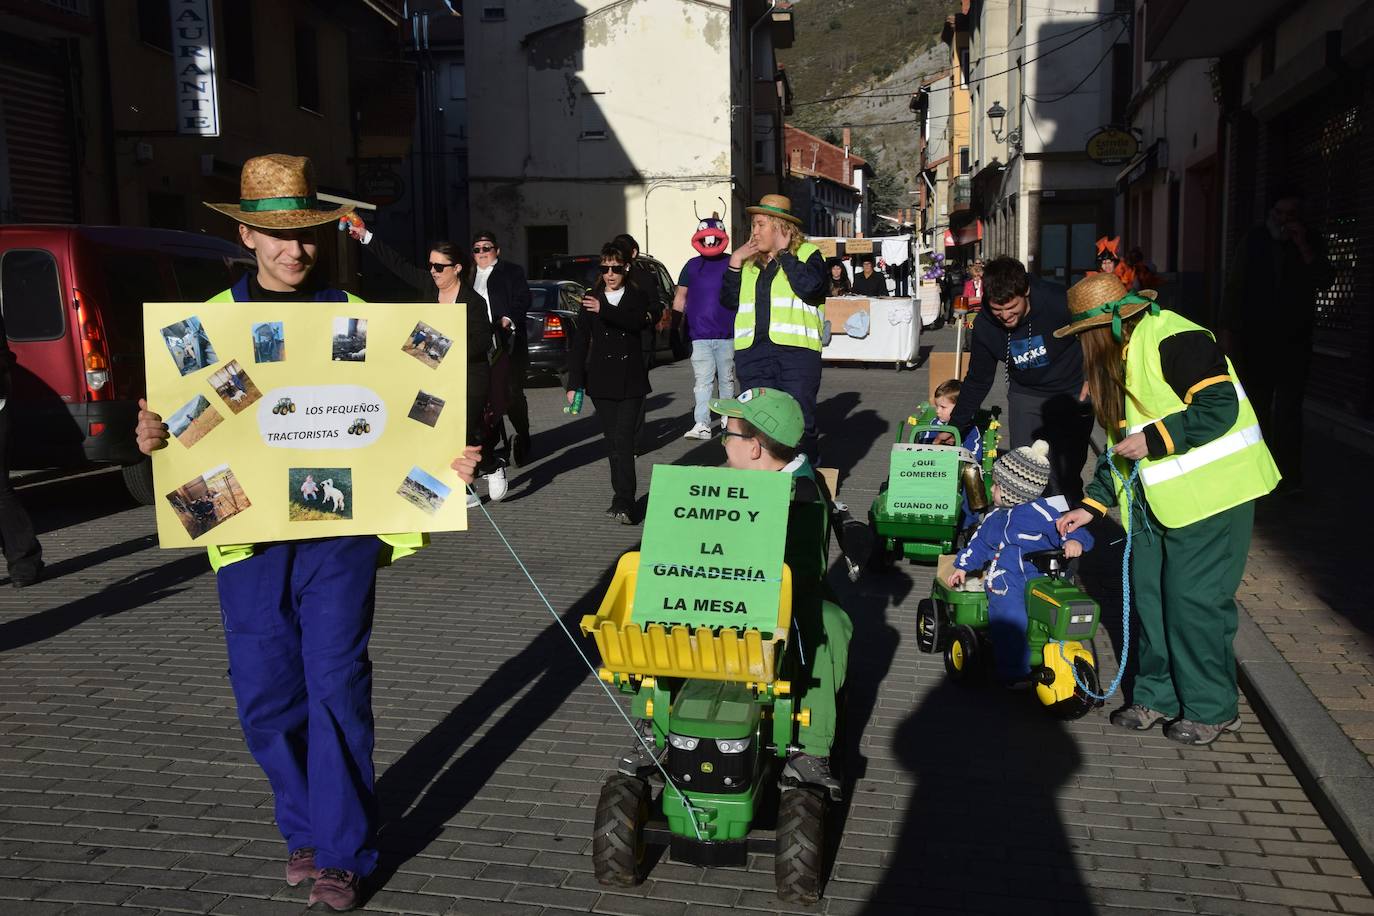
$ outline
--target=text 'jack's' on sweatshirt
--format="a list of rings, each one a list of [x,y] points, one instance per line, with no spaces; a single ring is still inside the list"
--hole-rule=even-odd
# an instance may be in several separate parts
[[[976,316],[971,332],[969,370],[963,381],[957,405],[949,424],[963,430],[972,423],[974,413],[981,407],[995,380],[998,362],[1007,363],[1010,393],[1042,397],[1065,393],[1077,398],[1083,383],[1082,356],[1077,334],[1055,339],[1053,331],[1070,323],[1066,289],[1061,285],[1032,277],[1029,292],[1029,311],[1015,328],[1007,329],[993,314],[987,303]]]

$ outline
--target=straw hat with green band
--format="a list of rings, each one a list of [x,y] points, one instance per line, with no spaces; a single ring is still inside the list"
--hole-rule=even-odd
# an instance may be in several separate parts
[[[783,195],[773,194],[763,195],[759,205],[747,207],[746,211],[750,214],[772,216],[789,221],[799,226],[803,225],[802,220],[791,212],[791,199]]]
[[[240,199],[238,203],[205,203],[211,208],[249,226],[270,230],[307,228],[333,222],[353,211],[351,206],[323,209],[317,199],[312,164],[308,158],[281,154],[271,154],[249,159],[243,166],[240,183]]]
[[[1122,336],[1122,321],[1147,308],[1154,314],[1159,314],[1159,306],[1156,301],[1157,293],[1153,290],[1142,290],[1137,293],[1130,293],[1118,277],[1108,273],[1089,274],[1068,290],[1068,307],[1072,323],[1054,331],[1054,337],[1061,337],[1104,325],[1111,325],[1114,338],[1120,340]]]

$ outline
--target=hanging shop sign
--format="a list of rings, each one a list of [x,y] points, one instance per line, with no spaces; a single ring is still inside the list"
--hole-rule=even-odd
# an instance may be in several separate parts
[[[177,132],[184,135],[218,137],[220,133],[211,0],[169,0],[172,34],[171,46],[174,70]]]
[[[1086,154],[1090,159],[1099,164],[1109,166],[1123,165],[1135,157],[1139,149],[1139,140],[1133,133],[1116,127],[1104,126],[1094,133],[1089,139],[1086,146]]]

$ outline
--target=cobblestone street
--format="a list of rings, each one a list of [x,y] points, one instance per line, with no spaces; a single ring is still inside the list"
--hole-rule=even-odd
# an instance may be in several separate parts
[[[853,584],[832,569],[832,580],[855,625],[849,688],[852,796],[838,815],[842,834],[824,901],[802,913],[1163,913],[1223,914],[1374,913],[1369,890],[1243,698],[1243,731],[1200,751],[1107,725],[1115,700],[1072,724],[1051,720],[1028,697],[949,683],[940,657],[919,654],[913,637],[916,602],[930,590],[931,570],[906,566]],[[285,850],[274,826],[269,787],[244,748],[227,679],[214,581],[202,552],[158,550],[151,511],[131,505],[115,470],[74,476],[32,475],[19,491],[35,516],[53,577],[33,589],[0,591],[0,914],[197,913],[262,916],[303,912],[308,890],[281,881]],[[411,914],[690,916],[778,912],[771,856],[754,856],[748,869],[702,869],[660,858],[639,889],[603,888],[592,879],[590,830],[599,787],[631,736],[480,510],[469,513],[469,533],[439,535],[430,549],[381,573],[373,648],[383,863],[368,911]],[[569,629],[598,604],[616,560],[642,533],[603,517],[610,487],[599,426],[590,412],[568,418],[556,387],[530,388],[537,460],[512,474],[511,497],[489,510]],[[1241,600],[1300,675],[1325,700],[1348,735],[1374,760],[1369,625],[1331,609],[1353,606],[1352,587],[1328,557],[1312,567],[1279,540],[1272,505],[1263,507]],[[926,370],[896,372],[889,366],[826,368],[820,410],[824,464],[841,470],[840,497],[862,516],[883,481],[892,429],[926,393]],[[692,369],[683,362],[654,370],[648,422],[653,451],[638,461],[642,495],[653,463],[721,463],[721,445],[679,438],[690,423]],[[1106,633],[1096,639],[1105,683],[1116,670]],[[1119,629],[1120,608],[1105,602],[1103,618]],[[947,349],[953,334],[941,330],[925,341]],[[1119,576],[1108,553],[1093,567]]]

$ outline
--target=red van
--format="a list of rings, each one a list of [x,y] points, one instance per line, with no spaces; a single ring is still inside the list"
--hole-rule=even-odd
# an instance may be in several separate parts
[[[130,493],[142,504],[152,504],[154,496],[150,462],[136,450],[134,431],[138,399],[144,395],[144,357],[142,343],[142,304],[146,301],[202,301],[229,286],[251,261],[240,248],[222,239],[179,231],[67,225],[0,225],[0,304],[9,344],[16,356],[8,408],[12,410],[11,463],[14,468],[70,467],[90,462],[120,465]]]

